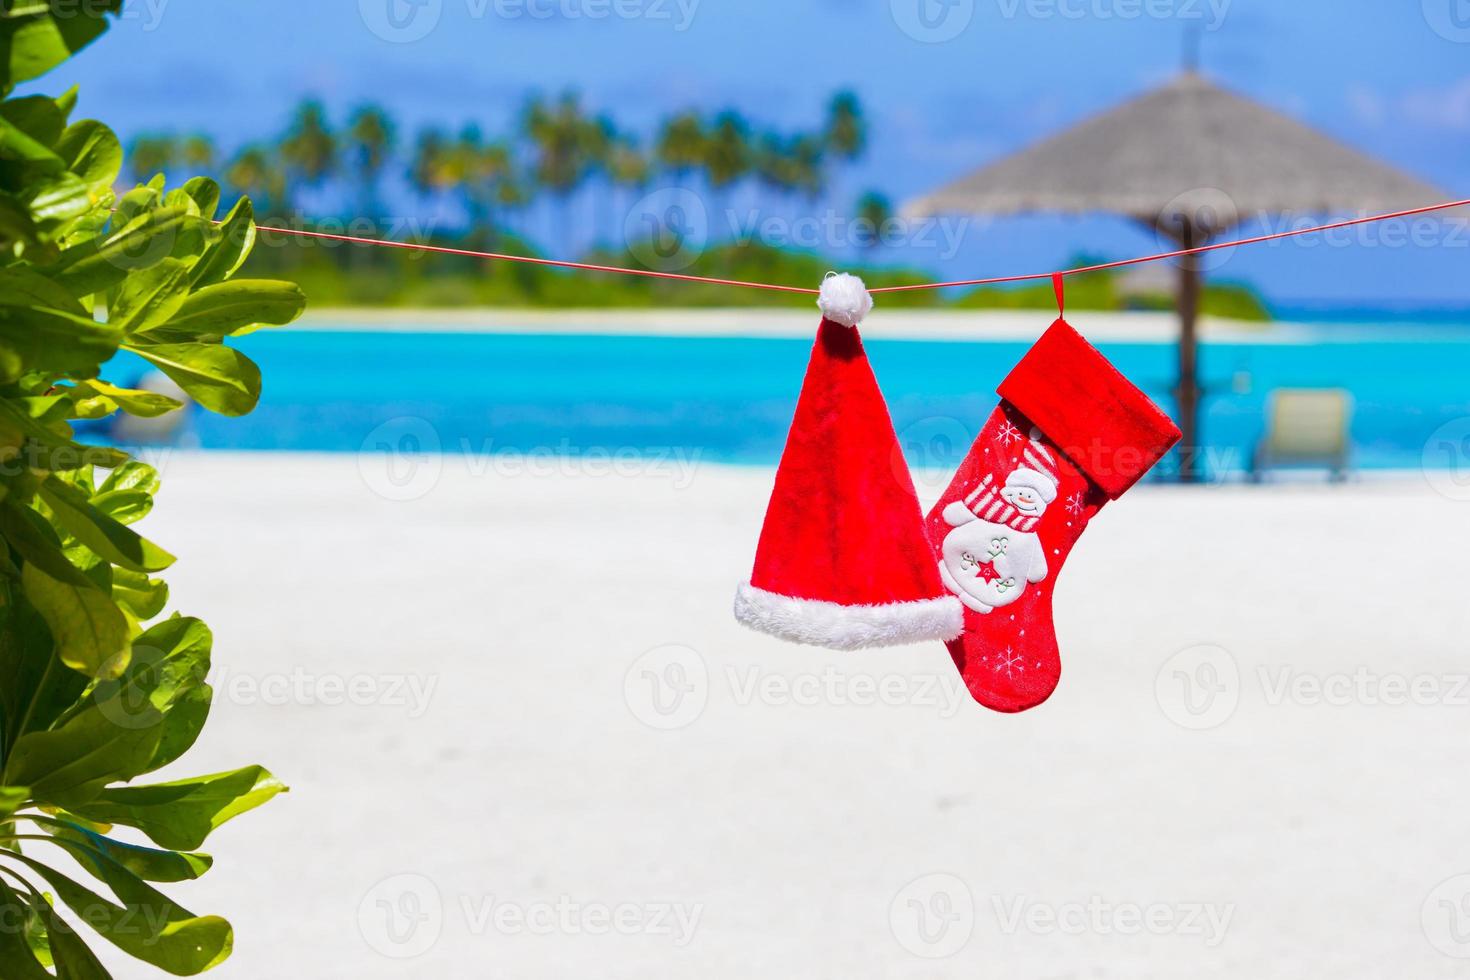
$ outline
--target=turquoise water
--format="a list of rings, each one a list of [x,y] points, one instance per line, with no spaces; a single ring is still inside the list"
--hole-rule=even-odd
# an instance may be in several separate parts
[[[660,337],[284,331],[252,334],[239,345],[261,364],[266,381],[260,408],[248,418],[233,420],[195,413],[192,438],[205,448],[358,452],[363,448],[442,449],[446,451],[579,454],[591,452],[681,449],[713,462],[772,463],[779,456],[810,347],[808,340]],[[1239,470],[1261,433],[1263,405],[1270,389],[1284,386],[1345,387],[1357,398],[1353,431],[1356,465],[1366,468],[1418,468],[1429,436],[1443,424],[1470,415],[1470,328],[1382,324],[1293,328],[1290,342],[1208,344],[1202,351],[1202,375],[1212,389],[1205,403],[1204,436],[1217,470]],[[952,467],[992,406],[996,384],[1027,348],[1024,343],[871,341],[868,350],[911,463]],[[1175,354],[1172,344],[1103,342],[1101,349],[1125,374],[1173,412],[1168,392]]]

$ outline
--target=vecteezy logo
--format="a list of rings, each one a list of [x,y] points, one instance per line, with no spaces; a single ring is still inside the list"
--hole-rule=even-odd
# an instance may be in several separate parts
[[[1422,907],[1421,922],[1426,937],[1434,948],[1448,957],[1459,959],[1470,959],[1470,874],[1462,874],[1444,881],[1431,892]]]
[[[1423,0],[1422,4],[1424,17],[1431,28],[1443,38],[1458,43],[1470,43],[1470,0]]]
[[[366,943],[377,953],[393,959],[409,959],[423,955],[436,944],[442,932],[443,920],[442,897],[434,883],[422,875],[402,874],[381,881],[365,895],[358,909],[359,931]]]
[[[708,702],[709,678],[707,666],[698,652],[686,646],[671,644],[649,650],[636,659],[624,677],[624,697],[631,713],[646,725],[659,730],[674,730],[686,727],[699,718]]]
[[[624,232],[625,242],[631,254],[648,269],[664,272],[676,272],[688,268],[702,255],[710,237],[709,216],[703,200],[696,194],[684,188],[664,188],[648,194],[634,205],[625,219]]]
[[[1198,645],[1181,650],[1166,661],[1156,676],[1156,698],[1162,711],[1170,720],[1184,728],[1192,730],[1205,730],[1218,727],[1230,719],[1238,707],[1240,696],[1240,676],[1238,664],[1230,652],[1221,647],[1212,645]]]
[[[371,491],[384,499],[401,502],[422,498],[437,485],[443,469],[442,444],[437,431],[427,420],[415,417],[399,417],[383,423],[370,432],[359,449],[358,460],[360,476]]]
[[[975,13],[975,0],[890,0],[890,10],[895,23],[905,34],[923,43],[941,43],[954,39],[967,29]]]
[[[443,0],[359,0],[360,15],[364,23],[373,34],[390,43],[411,43],[423,39],[437,27],[442,13]]]
[[[951,477],[967,454],[974,435],[963,423],[951,417],[929,416],[906,426],[900,434],[892,462],[894,474],[901,482],[912,479],[919,488],[937,495],[947,487]]]
[[[1439,427],[1426,442],[1422,456],[1422,470],[1427,481],[1434,490],[1447,498],[1457,501],[1470,501],[1470,417],[1461,417]]]
[[[891,903],[889,913],[891,931],[900,946],[913,955],[928,959],[941,959],[955,955],[969,942],[975,926],[975,908],[972,894],[964,881],[951,874],[935,873],[919,877],[900,890]]]

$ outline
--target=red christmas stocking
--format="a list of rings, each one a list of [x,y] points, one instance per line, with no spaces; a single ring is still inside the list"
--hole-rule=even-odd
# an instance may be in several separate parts
[[[1052,620],[1052,594],[1070,550],[1102,505],[1124,494],[1181,436],[1169,418],[1062,319],[1057,319],[997,389],[1002,400],[973,445],[969,455],[926,521],[944,584],[965,606],[963,634],[946,644],[972,695],[983,705],[1002,712],[1018,712],[1039,705],[1054,691],[1060,677],[1060,662]]]

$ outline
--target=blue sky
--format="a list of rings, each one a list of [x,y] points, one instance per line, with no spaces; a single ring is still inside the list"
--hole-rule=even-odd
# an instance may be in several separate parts
[[[850,87],[862,97],[873,123],[873,148],[863,163],[841,174],[831,198],[835,208],[871,186],[902,200],[1164,80],[1179,68],[1186,30],[1199,27],[1202,67],[1217,80],[1437,183],[1456,196],[1470,196],[1470,2],[1462,0],[1053,0],[309,0],[130,0],[123,24],[43,86],[81,83],[83,112],[112,122],[125,136],[146,129],[208,130],[226,146],[280,130],[291,106],[303,95],[319,95],[338,116],[365,99],[386,105],[406,125],[479,123],[489,132],[509,125],[528,90],[578,89],[591,107],[610,111],[631,128],[646,128],[678,108],[735,106],[765,124],[790,127],[815,125],[831,92]],[[1470,303],[1470,236],[1444,233],[1421,243],[1388,246],[1374,238],[1341,247],[1272,246],[1236,253],[1218,274],[1255,281],[1277,302]],[[1154,250],[1155,238],[1118,220],[1034,217],[971,226],[957,254],[936,248],[904,256],[948,276],[1005,274],[1050,269],[1081,248],[1115,257]]]

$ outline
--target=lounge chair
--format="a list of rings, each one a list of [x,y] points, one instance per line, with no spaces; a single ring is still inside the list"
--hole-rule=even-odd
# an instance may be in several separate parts
[[[1267,410],[1266,431],[1254,453],[1251,472],[1252,481],[1259,482],[1269,468],[1285,466],[1322,466],[1329,470],[1334,481],[1345,480],[1348,474],[1351,445],[1350,426],[1353,404],[1351,393],[1343,389],[1278,389],[1271,393]]]

